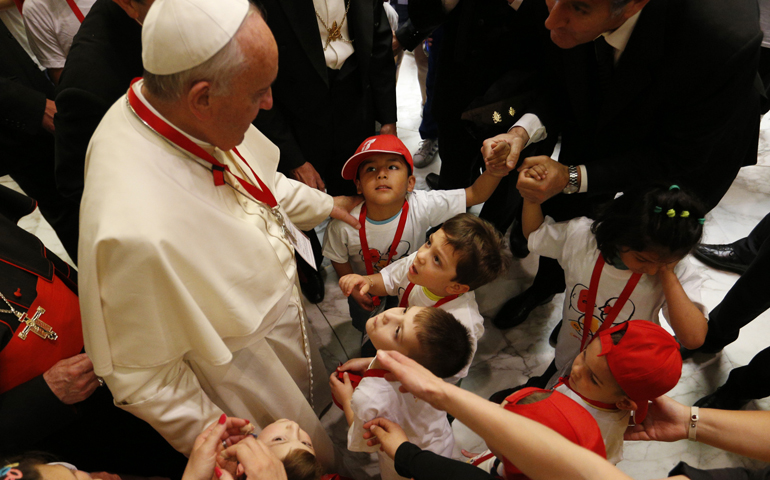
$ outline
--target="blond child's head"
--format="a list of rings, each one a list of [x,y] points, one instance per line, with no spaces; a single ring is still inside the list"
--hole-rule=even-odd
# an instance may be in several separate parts
[[[375,349],[396,350],[418,362],[438,377],[445,378],[455,375],[469,362],[472,350],[470,335],[468,331],[452,314],[437,308],[412,306],[405,309],[400,307],[387,310],[369,319],[366,325],[367,333]]]
[[[343,166],[342,175],[344,179],[354,181],[356,185],[358,194],[363,195],[368,205],[402,205],[407,193],[413,191],[415,184],[415,178],[412,174],[413,170],[413,163],[411,154],[398,137],[391,135],[378,135],[366,139],[359,147],[356,152]]]
[[[458,215],[446,221],[439,230],[430,235],[429,239],[418,251],[413,263],[410,267],[407,276],[410,282],[425,287],[436,295],[443,296],[466,293],[488,283],[507,271],[510,266],[512,259],[503,237],[492,224],[474,215],[465,213]]]
[[[284,464],[288,480],[319,480],[324,473],[324,468],[316,458],[315,451],[310,436],[295,422],[285,419],[280,419],[263,428],[256,438],[266,445]]]
[[[631,320],[600,333],[574,361],[569,378],[570,387],[585,398],[592,401],[612,405],[619,409],[635,411],[635,421],[640,424],[646,415],[648,401],[665,394],[677,384],[681,375],[682,362],[678,344],[674,338],[660,326],[646,320]]]

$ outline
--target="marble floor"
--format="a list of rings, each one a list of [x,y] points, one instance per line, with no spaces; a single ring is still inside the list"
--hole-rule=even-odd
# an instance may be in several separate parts
[[[557,295],[551,303],[537,308],[524,324],[506,331],[497,330],[489,321],[504,302],[526,288],[532,282],[538,259],[531,255],[515,264],[508,276],[478,290],[477,299],[485,319],[486,333],[480,341],[474,364],[461,386],[486,398],[497,390],[523,383],[531,376],[541,373],[551,360],[553,352],[547,341],[548,334],[559,320],[563,295]],[[762,127],[758,165],[744,168],[725,198],[707,217],[704,242],[709,243],[728,243],[746,235],[770,209],[770,118],[765,118]],[[687,360],[684,365],[682,380],[670,394],[679,401],[689,405],[722,384],[733,367],[747,364],[755,353],[770,345],[770,310],[759,317],[742,331],[739,339],[714,358]],[[693,442],[681,441],[675,443],[625,442],[625,459],[618,466],[632,477],[638,479],[663,478],[680,459],[702,468],[737,466],[759,467],[763,464]],[[346,300],[338,289],[336,275],[327,260],[324,272],[326,279],[326,299],[319,305],[306,304],[306,309],[330,369],[359,354],[360,334],[350,323]],[[398,85],[399,136],[414,152],[419,144],[420,96],[413,57],[405,54]],[[333,406],[322,419],[341,451],[348,474],[358,480],[377,476],[376,459],[366,454],[351,454],[344,449],[347,426],[340,410]],[[693,260],[706,279],[702,292],[703,302],[710,308],[716,306],[738,277],[733,274],[715,271]],[[40,237],[47,247],[66,260],[67,256],[51,227],[36,213],[21,220],[20,225]],[[481,451],[483,441],[459,422],[453,422],[457,447],[473,451]],[[417,170],[417,188],[426,188],[424,178],[429,172],[438,172],[440,164],[436,162],[426,168]],[[746,408],[770,410],[770,399],[751,402]],[[0,182],[18,189],[8,177],[1,177]]]

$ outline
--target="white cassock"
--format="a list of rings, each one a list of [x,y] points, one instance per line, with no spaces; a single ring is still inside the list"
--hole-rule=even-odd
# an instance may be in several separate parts
[[[224,174],[228,185],[214,186],[211,165],[178,149],[150,129],[132,112],[124,95],[109,109],[92,138],[86,160],[86,181],[81,209],[80,257],[80,298],[86,349],[98,375],[104,378],[119,406],[149,423],[178,450],[189,455],[196,436],[223,413],[249,419],[261,428],[279,418],[293,419],[311,435],[319,460],[328,465],[333,461],[333,446],[309,403],[312,364],[315,407],[320,411],[330,400],[326,371],[316,347],[305,344],[303,308],[297,284],[294,251],[273,214],[264,204],[256,203],[232,175]],[[238,151],[274,194],[282,212],[304,231],[312,228],[329,215],[333,207],[332,197],[278,174],[279,149],[251,125]],[[249,169],[233,154],[189,137],[236,173],[258,186]],[[132,86],[140,94],[141,81]]]

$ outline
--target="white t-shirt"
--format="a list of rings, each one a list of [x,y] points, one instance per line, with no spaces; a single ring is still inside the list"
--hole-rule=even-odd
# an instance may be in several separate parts
[[[579,354],[583,332],[585,309],[582,304],[587,296],[591,278],[596,261],[600,255],[594,235],[589,231],[593,220],[583,217],[556,224],[551,217],[545,217],[545,221],[529,238],[528,244],[530,252],[556,259],[564,270],[566,287],[562,326],[559,335],[555,355],[557,370],[561,370]],[[668,311],[662,286],[657,276],[643,275],[615,320],[613,326],[635,319],[648,320],[660,325],[659,312],[668,318]],[[605,263],[600,278],[593,315],[594,319],[588,338],[588,342],[604,320],[633,273],[629,270],[621,270]],[[701,302],[700,289],[704,279],[686,258],[676,265],[674,272],[688,297],[707,318],[709,312]]]
[[[23,16],[30,44],[41,65],[46,68],[63,68],[74,37],[80,27],[80,22],[73,12],[66,0],[26,0],[23,5]],[[84,17],[88,13],[95,0],[74,0]]]
[[[464,189],[443,191],[417,191],[407,194],[409,208],[403,234],[392,261],[394,262],[418,250],[425,241],[425,237],[429,228],[438,225],[455,216],[466,211],[466,198]],[[350,262],[353,272],[363,276],[367,274],[360,240],[359,231],[342,221],[334,219],[327,228],[324,240],[323,255],[334,262],[341,263]],[[365,227],[368,245],[371,252],[374,272],[378,272],[386,265],[390,248],[395,236],[401,213],[386,223],[373,223],[367,219]],[[358,219],[363,204],[354,208],[351,214]]]
[[[396,473],[393,461],[383,452],[379,450],[379,445],[369,447],[363,437],[365,423],[377,417],[384,417],[400,425],[410,441],[422,449],[430,451],[442,456],[451,457],[454,446],[454,438],[452,429],[447,419],[446,412],[435,409],[428,403],[418,399],[411,394],[399,392],[400,382],[391,382],[379,377],[364,377],[354,391],[351,402],[351,407],[355,416],[354,420],[348,431],[348,450],[356,452],[378,452],[382,480],[404,479]]]
[[[30,46],[21,13],[14,7],[0,11],[0,19],[34,62],[40,67],[40,65],[35,55]]]
[[[478,340],[484,333],[483,318],[479,311],[474,292],[470,291],[438,307],[450,313],[469,330],[471,341],[471,358],[461,371],[452,377],[444,379],[449,382],[454,383],[466,376],[471,365],[476,349]],[[399,302],[410,282],[407,277],[408,270],[414,261],[416,252],[408,257],[395,262],[381,271],[384,287],[388,295],[398,295]],[[408,301],[409,306],[433,307],[441,298],[434,295],[426,289],[416,285],[411,291]]]
[[[614,465],[623,460],[623,436],[628,426],[631,412],[626,410],[607,410],[592,405],[588,403],[576,393],[564,384],[562,384],[553,389],[567,396],[585,408],[595,419],[600,429],[605,445],[607,456],[607,460]]]

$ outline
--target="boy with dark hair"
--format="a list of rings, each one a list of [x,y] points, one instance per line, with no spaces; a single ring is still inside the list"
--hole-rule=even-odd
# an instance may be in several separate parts
[[[399,392],[399,383],[385,380],[383,371],[376,358],[363,358],[349,361],[330,377],[330,384],[334,398],[341,405],[350,428],[348,434],[348,448],[352,451],[378,451],[382,480],[402,479],[395,471],[394,462],[376,447],[367,446],[363,434],[363,425],[370,420],[382,416],[401,425],[415,444],[422,448],[444,456],[451,456],[454,445],[453,433],[445,412],[436,409],[410,394]],[[366,325],[367,333],[376,349],[396,350],[418,362],[437,376],[444,377],[455,375],[471,359],[471,344],[469,332],[450,313],[436,308],[414,306],[406,308],[393,308],[369,319]],[[363,377],[356,387],[352,384],[349,371],[363,373]]]
[[[634,423],[641,424],[647,414],[648,402],[668,392],[677,384],[681,375],[682,361],[677,341],[661,327],[645,320],[631,320],[599,333],[573,361],[569,375],[561,378],[553,390],[563,393],[585,407],[597,421],[605,443],[608,461],[615,464],[622,460],[623,437],[633,413]]]
[[[509,250],[505,246],[504,238],[490,223],[471,214],[464,213],[456,216],[444,223],[417,252],[383,269],[380,273],[366,276],[351,274],[340,279],[340,287],[346,296],[354,292],[364,295],[399,295],[399,307],[418,306],[428,306],[442,309],[450,313],[470,331],[473,354],[478,340],[484,334],[483,318],[479,313],[473,290],[493,280],[508,270],[512,260]],[[466,376],[472,359],[472,355],[463,369],[447,381],[455,382]]]
[[[352,210],[351,215],[359,218],[362,228],[357,231],[343,222],[331,221],[325,233],[323,255],[331,260],[333,266],[340,279],[348,274],[373,275],[388,265],[415,252],[424,242],[429,228],[440,224],[455,215],[466,212],[466,208],[486,201],[509,170],[505,163],[488,165],[486,170],[469,188],[443,191],[414,191],[415,180],[411,153],[398,138],[392,135],[378,135],[366,139],[343,167],[342,177],[355,183],[358,192],[366,201]],[[365,328],[366,320],[380,301],[367,294],[353,293],[348,301],[354,326],[362,332]],[[502,142],[495,148],[505,152],[511,147]]]

